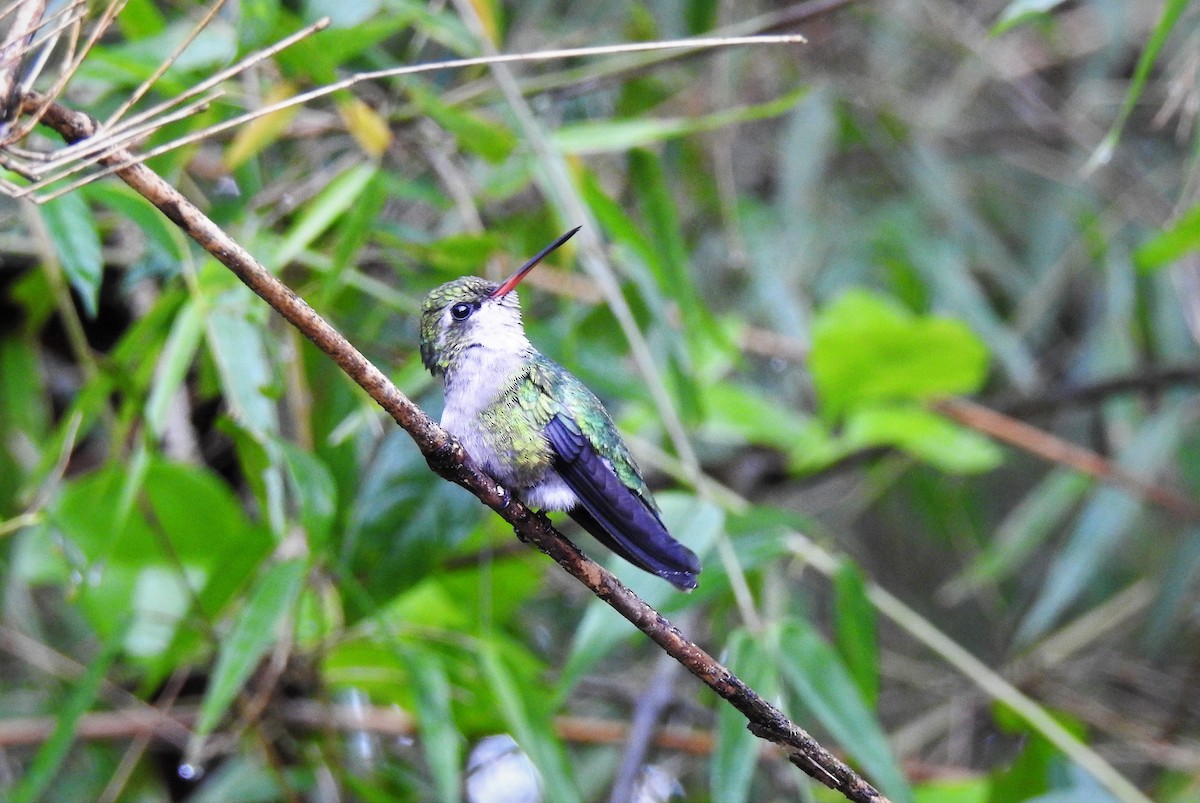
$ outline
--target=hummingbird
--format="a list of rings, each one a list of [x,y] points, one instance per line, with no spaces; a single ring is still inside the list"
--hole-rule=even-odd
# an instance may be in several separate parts
[[[701,565],[695,554],[671,536],[639,470],[603,404],[576,376],[537,350],[525,334],[516,287],[533,268],[580,230],[580,226],[559,237],[500,284],[476,277],[462,277],[432,290],[422,302],[420,351],[424,367],[444,381],[445,402],[441,422],[481,467],[524,504],[546,511],[565,511],[585,530],[620,557],[686,591],[696,587]]]

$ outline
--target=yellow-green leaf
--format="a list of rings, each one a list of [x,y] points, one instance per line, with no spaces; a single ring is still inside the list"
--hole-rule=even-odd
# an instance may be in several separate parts
[[[236,169],[265,148],[275,142],[287,128],[298,111],[299,106],[291,106],[253,119],[240,129],[226,150],[224,158],[225,167],[230,170]],[[264,105],[270,105],[287,99],[295,93],[295,89],[289,82],[280,82],[270,91],[264,100]]]
[[[984,343],[963,322],[950,318],[915,315],[889,299],[864,291],[851,291],[821,311],[814,322],[809,365],[824,415],[835,419],[857,406],[890,400],[925,400],[978,390],[987,375],[988,355]]]

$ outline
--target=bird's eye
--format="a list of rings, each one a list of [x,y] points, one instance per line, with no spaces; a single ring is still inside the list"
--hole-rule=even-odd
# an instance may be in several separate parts
[[[472,313],[474,308],[471,304],[465,303],[457,303],[451,307],[450,311],[453,318],[458,321],[466,320]]]

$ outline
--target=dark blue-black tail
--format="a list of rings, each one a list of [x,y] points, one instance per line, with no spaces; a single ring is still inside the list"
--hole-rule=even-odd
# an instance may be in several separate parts
[[[672,537],[652,510],[646,509],[646,514],[635,514],[638,523],[623,530],[603,525],[584,504],[569,510],[569,515],[585,530],[610,550],[637,567],[661,577],[682,590],[689,591],[697,587],[697,575],[702,568],[695,554]]]
[[[581,526],[612,551],[633,564],[666,580],[684,591],[696,588],[701,565],[696,555],[672,537],[649,502],[622,482],[608,463],[598,454],[585,436],[561,417],[556,415],[545,428],[546,437],[556,455],[555,469],[579,499],[579,504],[568,512]]]

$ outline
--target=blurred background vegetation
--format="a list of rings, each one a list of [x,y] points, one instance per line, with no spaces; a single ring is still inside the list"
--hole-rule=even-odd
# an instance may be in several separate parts
[[[722,33],[800,31],[810,44],[612,56],[374,79],[173,149],[150,162],[437,415],[441,397],[416,355],[416,310],[427,290],[463,273],[498,277],[574,224],[604,249],[564,249],[526,282],[523,302],[531,340],[597,390],[627,434],[676,534],[705,557],[700,589],[686,596],[616,560],[608,565],[704,646],[899,801],[1200,800],[1200,471],[1195,386],[1200,377],[1196,115],[1200,105],[1200,16],[1185,2],[1011,0],[836,2],[381,0],[249,0],[224,7],[133,109],[149,108],[326,14],[332,26],[220,85],[224,95],[140,142],[142,151],[354,73],[463,56]],[[339,370],[125,185],[107,177],[41,205],[6,199],[0,207],[0,786],[4,800],[460,800],[592,800],[836,800],[743,729],[745,721],[461,490],[431,475],[413,444]],[[102,119],[119,107],[198,21],[197,3],[131,0],[61,94],[63,102]],[[43,132],[24,145],[48,151],[62,144]]]

